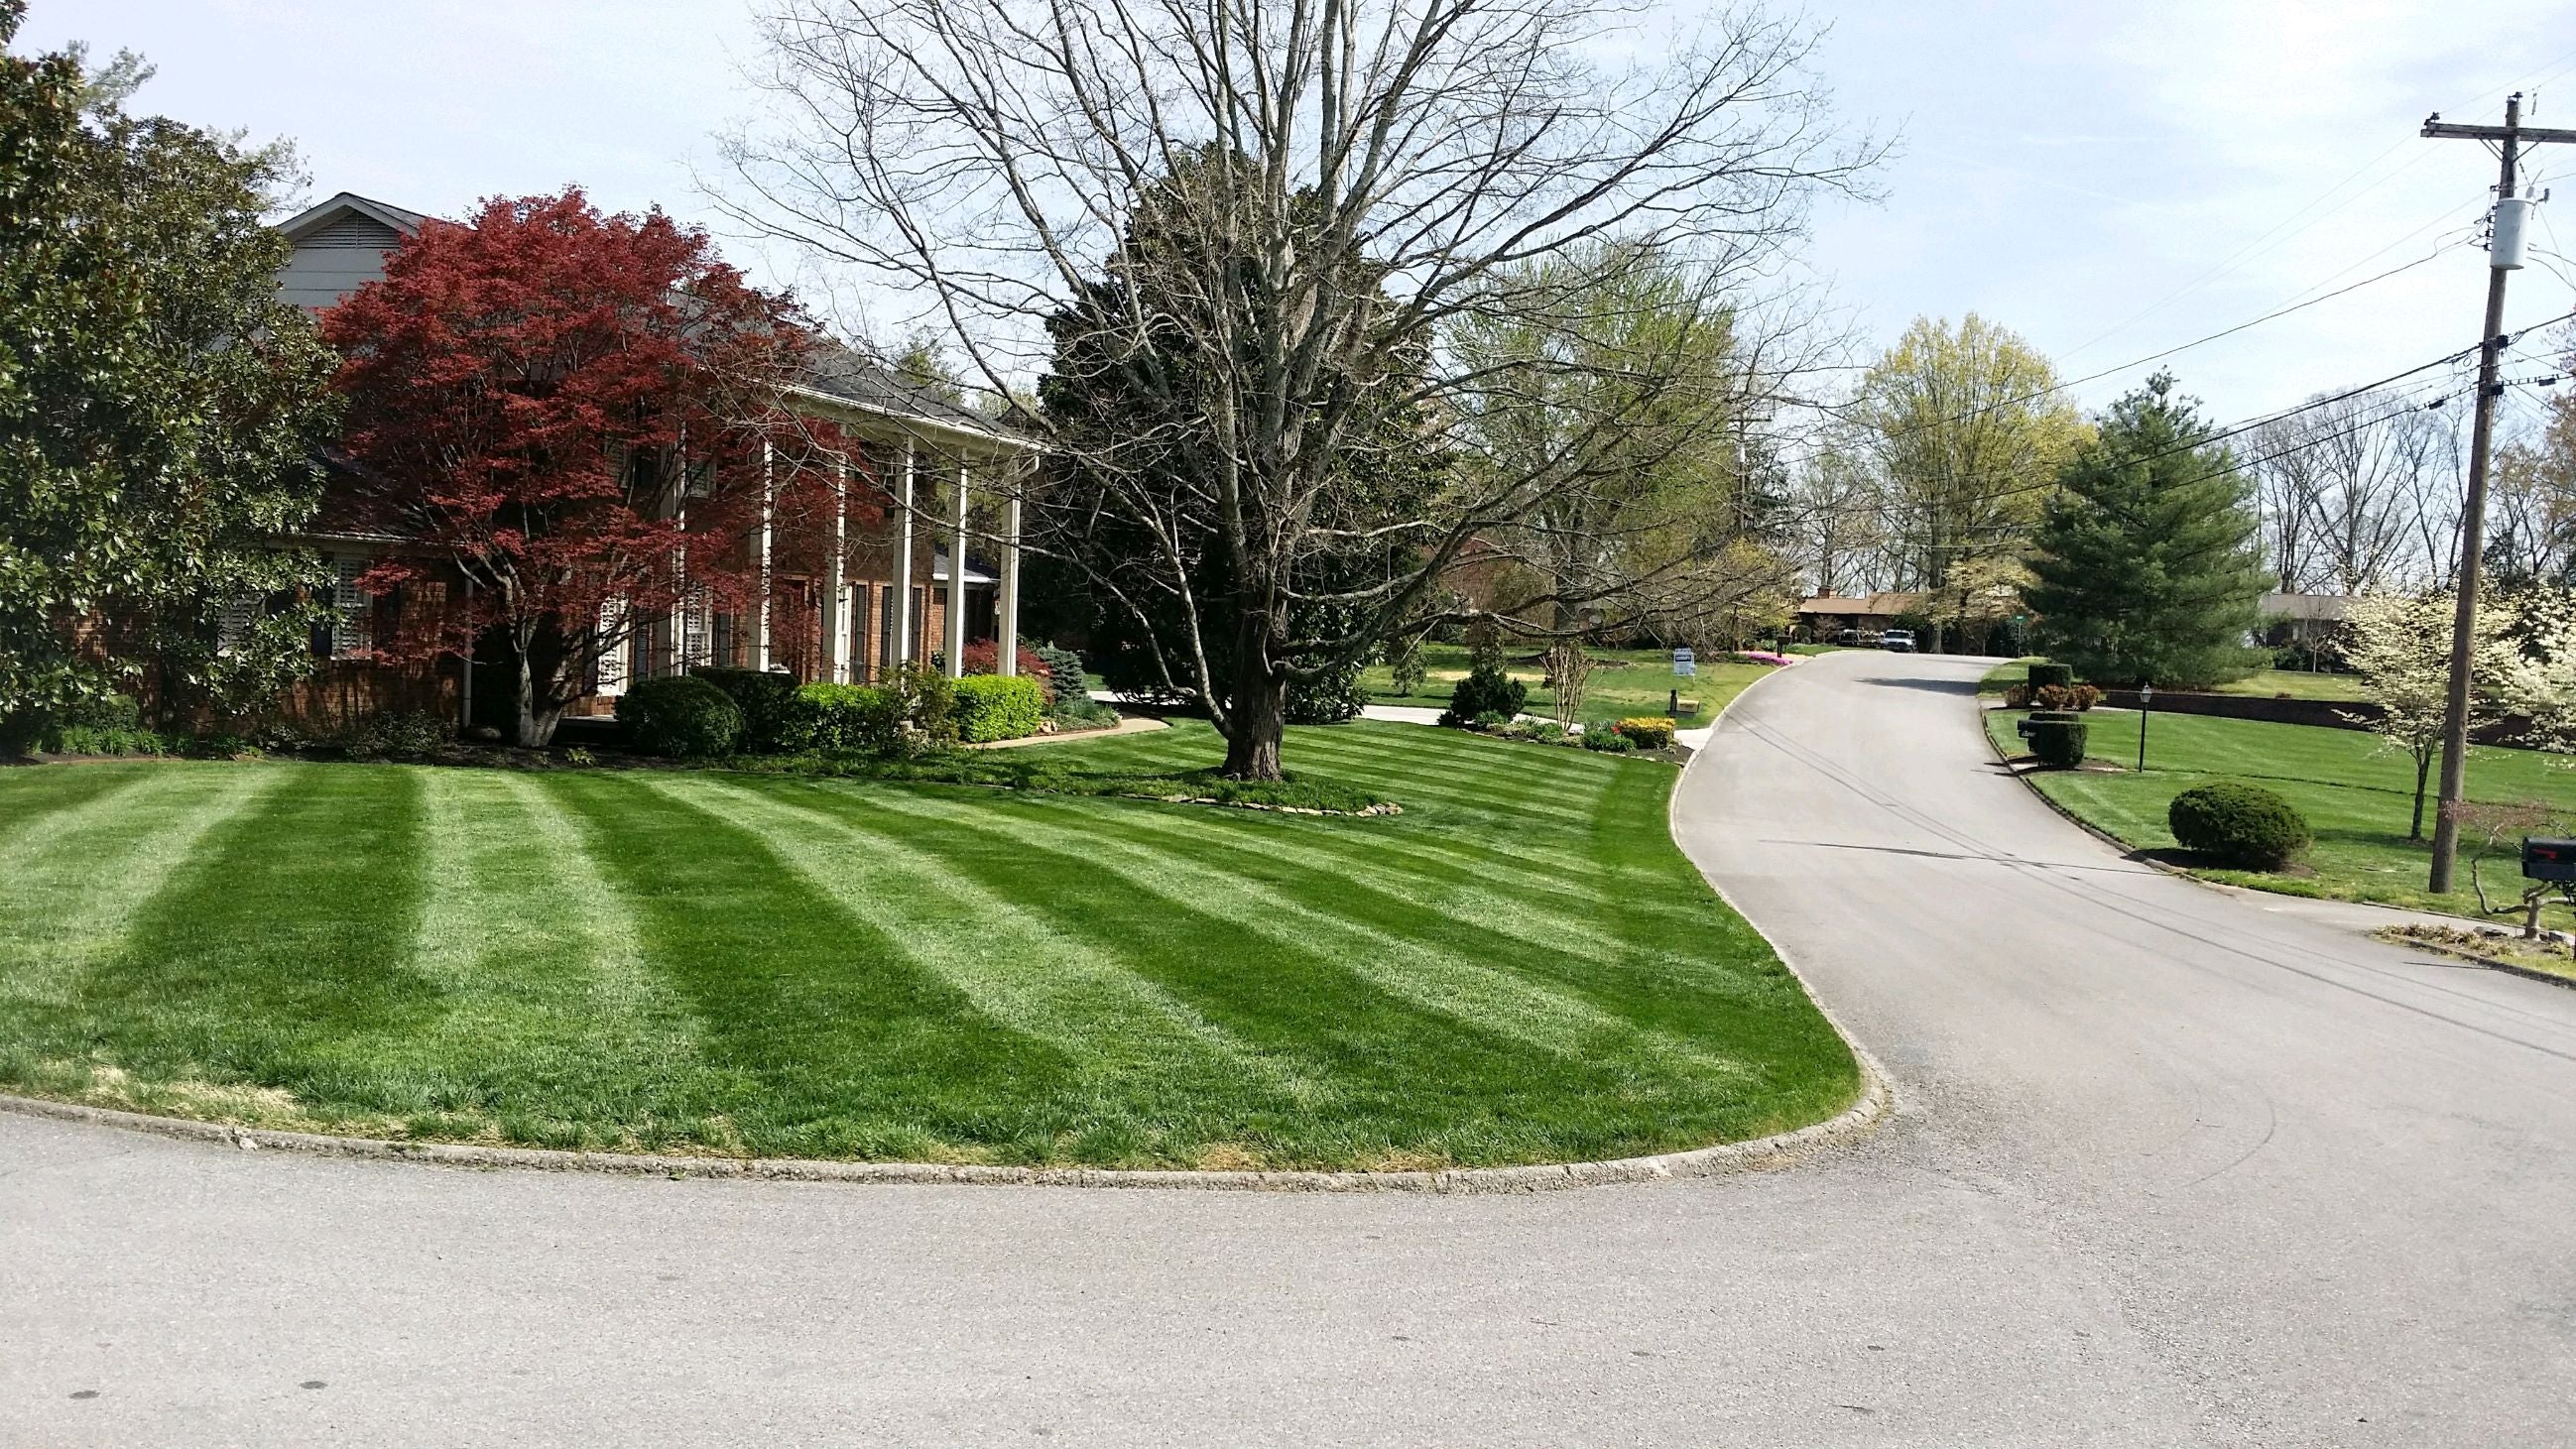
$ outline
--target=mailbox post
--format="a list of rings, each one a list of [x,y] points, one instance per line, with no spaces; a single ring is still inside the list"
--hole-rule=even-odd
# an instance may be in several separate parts
[[[2525,837],[2522,842],[2521,857],[2522,876],[2539,884],[2525,890],[2526,915],[2524,935],[2525,940],[2538,940],[2540,911],[2550,885],[2556,885],[2563,894],[2576,890],[2576,839],[2537,837]]]

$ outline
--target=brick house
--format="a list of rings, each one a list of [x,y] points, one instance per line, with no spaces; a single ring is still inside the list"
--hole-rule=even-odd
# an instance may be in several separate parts
[[[619,658],[603,664],[568,717],[607,715],[629,681],[704,664],[783,670],[803,681],[872,683],[905,661],[937,659],[955,676],[969,644],[1017,639],[1020,523],[1017,495],[997,485],[1031,465],[1034,447],[847,350],[832,350],[793,388],[794,405],[861,441],[861,454],[820,497],[794,507],[774,497],[761,527],[741,544],[766,585],[758,606],[737,612],[693,612],[652,622]],[[314,525],[292,541],[324,554],[333,570],[333,623],[314,640],[320,667],[285,703],[286,713],[313,723],[331,723],[378,709],[423,710],[446,714],[464,726],[506,723],[504,657],[488,646],[473,659],[425,665],[385,664],[367,657],[371,640],[405,609],[435,609],[464,579],[421,585],[400,599],[368,596],[357,582],[377,560],[419,547],[369,507],[368,492],[344,473],[328,488]],[[317,313],[383,273],[385,255],[420,228],[423,215],[344,192],[280,224],[293,252],[280,272],[281,296]],[[1012,673],[1016,650],[1000,648],[996,667]]]
[[[1898,618],[1922,606],[1928,596],[1917,592],[1881,591],[1862,596],[1817,596],[1801,602],[1795,611],[1796,633],[1801,639],[1813,642],[1833,642],[1843,631],[1852,630],[1869,637],[1895,626]]]

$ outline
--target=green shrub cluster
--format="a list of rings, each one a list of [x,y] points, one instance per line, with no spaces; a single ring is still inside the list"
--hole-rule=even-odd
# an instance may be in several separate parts
[[[723,691],[734,702],[743,720],[738,748],[751,753],[773,753],[800,747],[794,736],[803,723],[798,702],[799,686],[794,676],[784,671],[709,666],[693,668],[689,673]]]
[[[1585,730],[1581,737],[1582,748],[1598,752],[1631,753],[1637,749],[1637,741],[1613,728],[1594,728]]]
[[[1469,672],[1454,688],[1450,704],[1439,721],[1443,726],[1488,728],[1480,723],[1484,716],[1497,715],[1505,724],[1524,710],[1527,699],[1527,685],[1508,677],[1500,668],[1480,665]]]
[[[641,752],[680,759],[704,759],[730,754],[739,746],[744,730],[743,712],[725,691],[697,674],[653,677],[635,682],[617,699],[616,716],[631,746]]]
[[[1673,742],[1675,728],[1672,719],[1656,716],[1642,716],[1619,719],[1611,728],[1614,732],[1631,740],[1638,749],[1658,750],[1670,747]]]
[[[953,681],[957,735],[967,743],[984,743],[1037,734],[1046,715],[1045,687],[1035,678],[1024,676],[972,675]]]
[[[2033,715],[2029,722],[2028,740],[2033,754],[2042,764],[2055,768],[2071,768],[2080,765],[2085,756],[2089,738],[2087,726],[2079,717],[2067,712],[2061,715]]]
[[[890,689],[875,686],[817,683],[796,690],[793,719],[785,737],[790,749],[798,751],[894,753],[902,749],[904,718],[899,697]]]
[[[2294,859],[2313,843],[2310,825],[2292,804],[2273,791],[2246,784],[2221,783],[2197,787],[2178,794],[2169,805],[2168,824],[2176,840],[2185,848],[2239,868],[2274,871]]]
[[[422,760],[438,755],[454,744],[455,727],[447,717],[429,712],[381,712],[356,719],[328,740],[353,758],[368,761]]]

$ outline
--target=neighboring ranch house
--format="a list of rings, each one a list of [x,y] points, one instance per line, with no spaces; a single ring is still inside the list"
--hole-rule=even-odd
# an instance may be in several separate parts
[[[1843,630],[1856,630],[1870,636],[1895,626],[1897,618],[1920,607],[1927,596],[1920,593],[1899,591],[1879,591],[1861,597],[1819,596],[1803,601],[1796,610],[1796,626],[1801,637],[1811,641],[1832,642]]]
[[[638,636],[624,658],[602,666],[573,716],[607,714],[628,680],[711,664],[783,670],[804,681],[872,683],[902,662],[938,658],[956,676],[970,644],[1017,638],[1020,524],[1017,497],[991,485],[1033,462],[1033,447],[852,353],[836,350],[819,363],[795,392],[798,407],[862,440],[861,468],[884,482],[885,500],[854,471],[821,511],[779,509],[746,545],[768,585],[757,609],[662,619]],[[469,724],[507,722],[502,656],[487,649],[472,664],[388,665],[364,657],[375,632],[414,601],[368,597],[355,584],[374,562],[413,546],[397,530],[368,517],[362,490],[327,488],[322,513],[303,541],[325,554],[334,566],[337,622],[315,646],[330,661],[289,703],[291,712],[319,722],[382,709],[432,710]],[[420,227],[422,215],[344,192],[280,224],[294,251],[279,273],[282,297],[317,313],[383,273],[384,256]],[[969,535],[1004,540],[989,560],[969,551]],[[1013,673],[1017,650],[999,647],[995,668]]]

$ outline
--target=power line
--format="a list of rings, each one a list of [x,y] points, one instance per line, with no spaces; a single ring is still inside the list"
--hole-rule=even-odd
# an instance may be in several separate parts
[[[1891,439],[1911,436],[1938,427],[1972,420],[1988,413],[2036,400],[2161,360],[2325,302],[2421,266],[2439,257],[2444,249],[2437,247],[2432,253],[2327,293],[2291,304],[2217,332],[2080,377],[2059,381],[2029,392],[1997,400],[1955,414],[1911,424],[1882,435]]]

